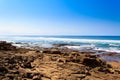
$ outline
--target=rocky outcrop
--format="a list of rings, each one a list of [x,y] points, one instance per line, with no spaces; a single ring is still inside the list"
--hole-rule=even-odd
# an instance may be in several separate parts
[[[0,45],[0,80],[103,80],[107,79],[112,80],[119,80],[120,78],[120,74],[119,67],[113,66],[113,65],[109,63],[109,64],[101,59],[96,55],[92,53],[93,54],[86,52],[88,53],[84,52],[82,53],[78,51],[73,51],[66,49],[53,48],[51,49],[45,49],[42,51],[38,51],[27,49],[21,48],[17,48],[17,49],[9,43],[5,42],[1,42]],[[116,62],[116,63],[113,64],[120,64]]]
[[[12,50],[16,50],[16,47],[14,45],[13,47],[11,43],[7,43],[6,41],[0,41],[0,50],[6,50],[4,51]]]

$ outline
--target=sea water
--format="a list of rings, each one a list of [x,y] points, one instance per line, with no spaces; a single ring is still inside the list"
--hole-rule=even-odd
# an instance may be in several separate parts
[[[84,48],[88,49],[103,50],[113,52],[120,52],[120,36],[45,36],[31,35],[27,36],[29,35],[18,35],[20,36],[16,35],[18,36],[0,36],[0,40],[3,40],[13,42],[17,42],[28,43],[28,44],[40,46],[45,47],[51,47],[53,43],[54,44],[69,44],[78,45],[76,46],[66,46],[69,48],[79,49],[79,50]]]

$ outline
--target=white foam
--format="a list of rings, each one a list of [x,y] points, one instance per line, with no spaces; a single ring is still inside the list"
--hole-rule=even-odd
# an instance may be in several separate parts
[[[113,46],[118,47],[120,46],[120,44],[115,44],[111,43],[110,45],[109,43],[109,46]]]
[[[11,44],[14,46],[21,47],[23,45],[19,44]]]
[[[102,50],[112,52],[120,52],[120,50],[116,47],[119,47],[120,45],[120,40],[103,40],[89,39],[79,39],[65,38],[60,38],[46,37],[10,37],[6,36],[8,37],[1,36],[0,38],[8,41],[12,41],[12,42],[17,40],[21,40],[26,41],[24,40],[35,41],[46,41],[46,43],[46,44],[41,45],[44,47],[45,45],[45,47],[48,46],[52,46],[48,44],[47,43],[48,42],[58,42],[59,45],[59,41],[62,42],[60,41],[68,43],[73,42],[74,42],[89,43],[93,45],[85,45],[81,46],[83,45],[77,46],[67,46],[68,48],[81,49],[87,48],[88,49],[94,48],[96,46],[94,44],[98,43],[102,44],[106,44],[106,43],[110,45],[108,46],[114,46],[110,48],[99,48],[99,47],[94,50]],[[112,48],[115,47],[117,48]]]
[[[69,46],[63,46],[69,48],[70,49],[83,50],[93,50],[95,47],[95,45],[87,45],[75,46],[71,46],[67,45]]]
[[[59,38],[45,37],[7,37],[7,39],[11,38],[11,40],[38,40],[51,41],[57,41],[70,42],[77,42],[90,43],[99,43],[97,42],[106,43],[120,43],[120,40],[103,40],[89,39],[79,39],[65,38]]]
[[[80,46],[63,46],[68,48],[71,49],[80,49]]]
[[[53,47],[53,45],[51,44],[41,44],[40,47],[49,48]]]
[[[81,46],[63,46],[66,47],[70,49],[83,50],[90,50],[97,51],[101,50],[99,51],[111,52],[115,52],[120,53],[120,49],[119,51],[118,48],[112,48],[114,47],[106,48],[97,48],[93,45],[85,45]]]
[[[88,39],[76,39],[62,38],[51,38],[39,37],[41,38],[37,38],[35,39],[42,40],[46,40],[50,41],[48,40],[55,41],[59,41],[72,42],[80,42],[93,43],[101,42],[104,43],[120,43],[120,40],[102,40]]]
[[[109,52],[115,52],[120,53],[120,49],[119,51],[117,48],[107,48],[109,49],[101,48],[96,48],[93,50],[97,50]]]

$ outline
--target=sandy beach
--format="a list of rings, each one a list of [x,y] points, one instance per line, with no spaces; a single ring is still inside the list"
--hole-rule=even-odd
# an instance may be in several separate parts
[[[90,52],[80,52],[76,50],[71,50],[67,48],[60,48],[62,49],[57,48],[57,46],[53,48],[43,48],[38,50],[34,49],[29,49],[13,46],[12,43],[4,42],[6,41],[1,41],[0,44],[0,80],[119,80],[120,78],[120,62],[112,61],[106,61],[101,59],[100,56]],[[114,53],[110,53],[110,55],[101,55],[104,56],[115,56],[115,54]],[[59,43],[58,46],[60,46]]]

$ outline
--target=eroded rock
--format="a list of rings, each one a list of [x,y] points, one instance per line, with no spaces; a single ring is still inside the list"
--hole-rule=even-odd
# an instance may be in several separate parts
[[[119,69],[120,69],[118,66],[113,66],[118,64],[117,62],[115,63],[108,64],[103,60],[93,53],[85,52],[82,53],[78,51],[75,51],[67,49],[64,48],[63,50],[58,48],[45,49],[41,52],[33,50],[21,48],[14,48],[9,42],[9,44],[5,42],[0,42],[0,80],[40,80],[88,80],[97,79],[104,80],[108,78],[111,79],[119,80],[120,78],[120,73]],[[112,66],[110,65],[113,64]]]

